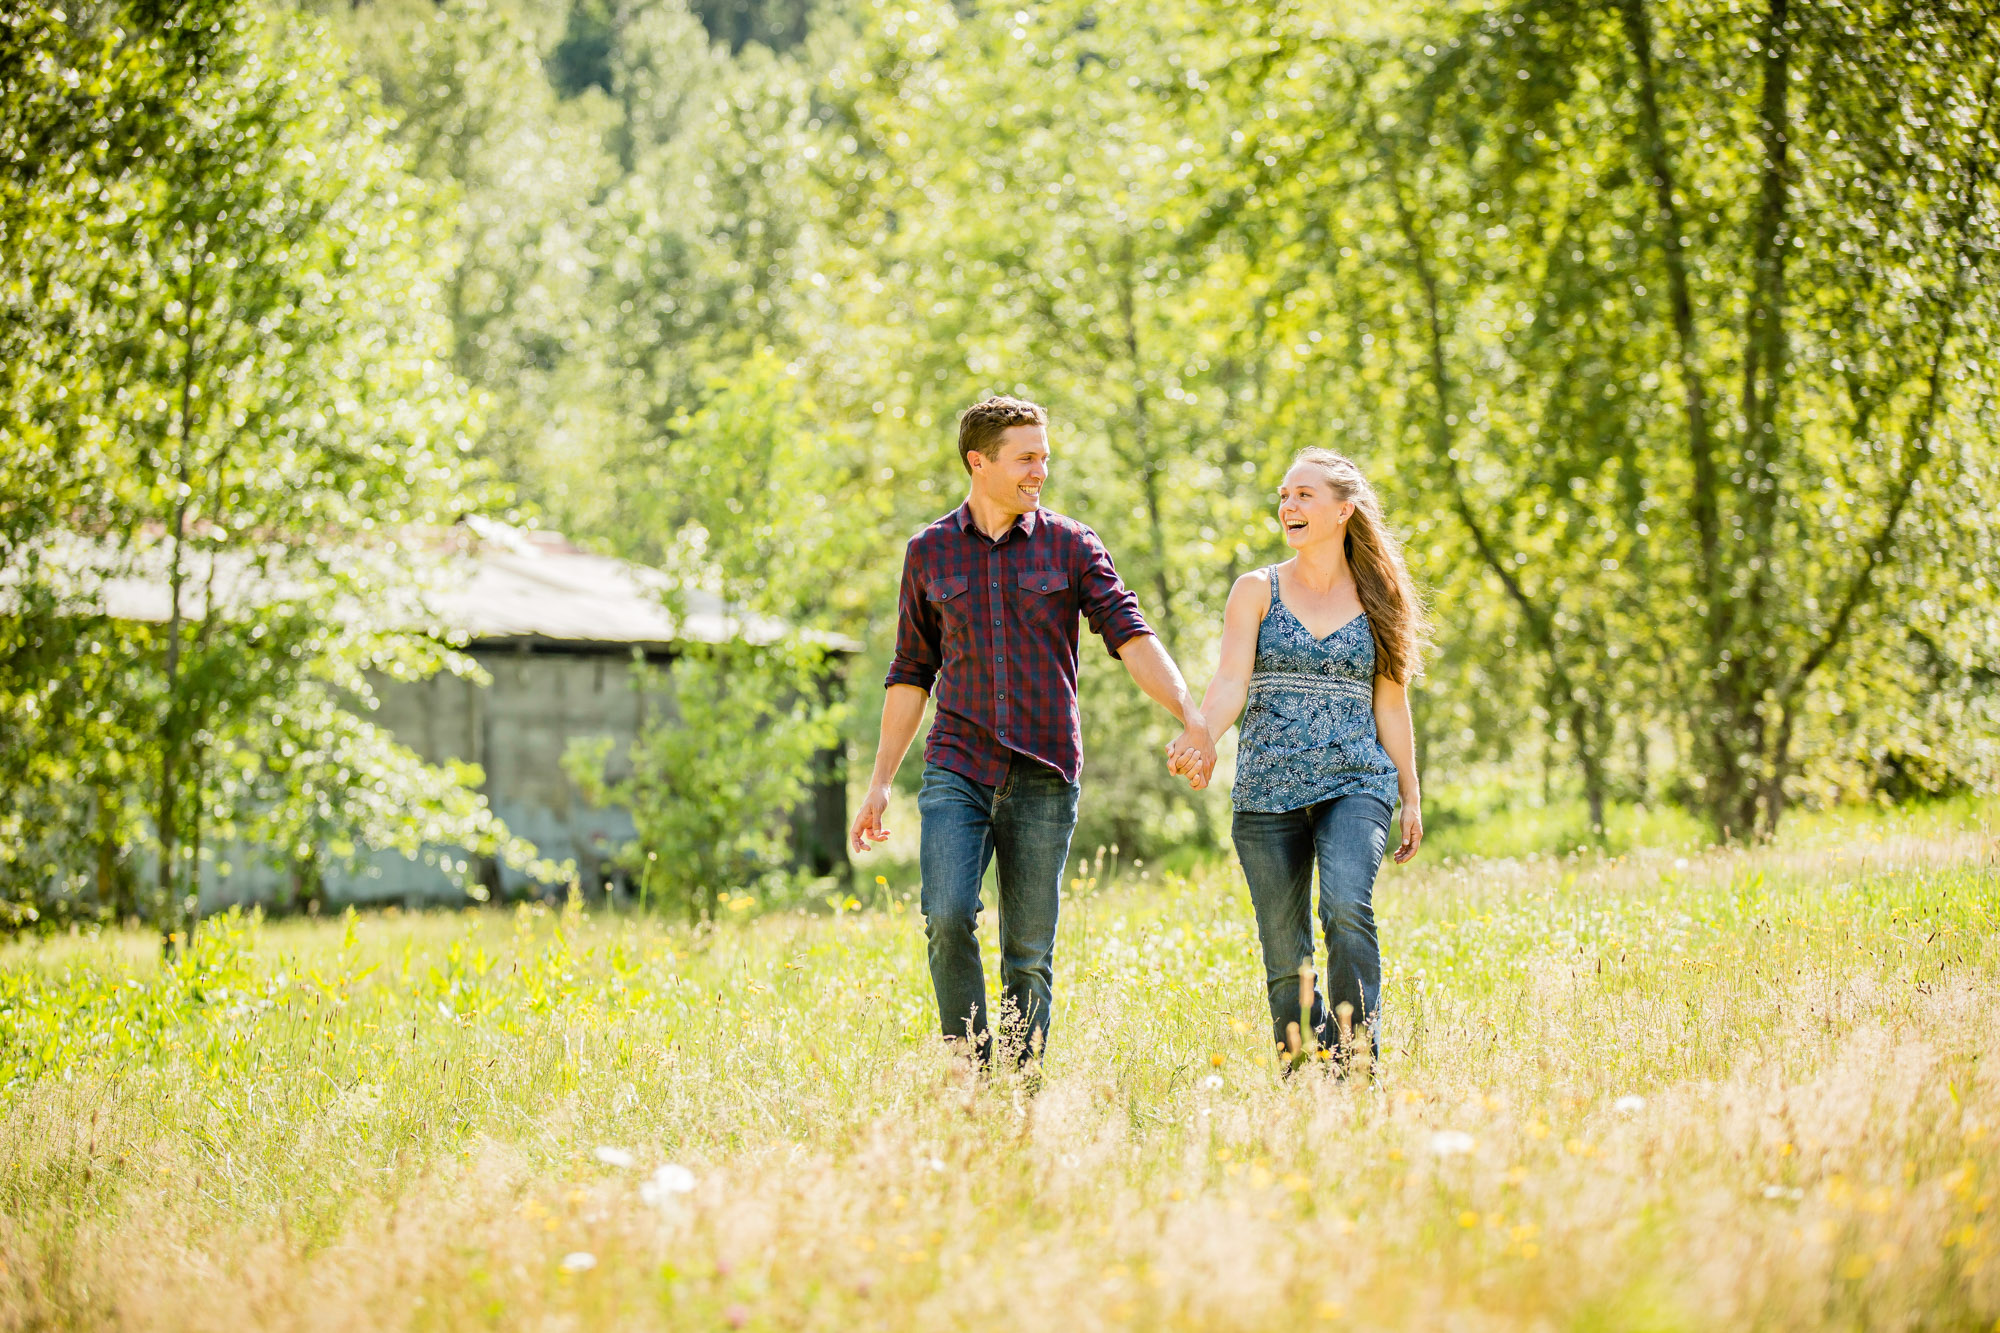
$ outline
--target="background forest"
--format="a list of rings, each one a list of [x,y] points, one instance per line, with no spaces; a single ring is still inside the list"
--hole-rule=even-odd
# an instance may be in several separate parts
[[[1998,32],[1978,0],[1675,0],[1111,5],[638,0],[385,0],[275,8],[208,0],[4,0],[0,50],[0,539],[10,600],[0,626],[0,896],[47,905],[105,880],[97,860],[156,845],[163,911],[195,880],[204,838],[469,849],[530,863],[456,771],[430,768],[335,702],[386,673],[473,669],[406,622],[331,617],[394,586],[398,531],[474,512],[536,522],[799,624],[853,635],[849,753],[869,753],[904,540],[960,497],[954,414],[993,390],[1031,395],[1055,415],[1051,504],[1095,526],[1198,689],[1232,578],[1281,555],[1271,495],[1294,448],[1320,443],[1353,455],[1380,487],[1437,617],[1439,653],[1415,698],[1432,826],[1488,830],[1470,851],[1613,837],[1669,810],[1721,840],[1766,836],[1790,806],[1989,787],[2000,773],[2000,452],[1995,445]],[[1169,727],[1100,650],[1085,651],[1088,784],[1080,842],[1150,856],[1220,838],[1227,807],[1175,789],[1158,757]],[[137,566],[163,572],[176,615],[154,627],[77,614],[78,597]],[[231,614],[217,581],[282,584],[269,610]]]

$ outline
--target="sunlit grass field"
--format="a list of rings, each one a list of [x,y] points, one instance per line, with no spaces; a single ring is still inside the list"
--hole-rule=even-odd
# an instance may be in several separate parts
[[[0,952],[0,1323],[8,1328],[1486,1329],[1992,1328],[2000,1317],[2000,855],[1986,807],[1965,802],[1920,814],[1800,818],[1773,849],[1386,867],[1377,893],[1389,974],[1384,1060],[1373,1081],[1275,1076],[1247,899],[1230,866],[1160,882],[1094,857],[1065,903],[1055,1039],[1044,1089],[971,1078],[936,1050],[920,920],[908,906],[743,918],[701,933],[577,907],[317,921],[212,920],[177,968],[138,934],[17,943]]]

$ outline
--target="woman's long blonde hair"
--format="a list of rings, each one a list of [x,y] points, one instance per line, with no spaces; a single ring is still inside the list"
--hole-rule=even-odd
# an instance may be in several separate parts
[[[1356,464],[1348,458],[1319,446],[1300,450],[1292,465],[1310,464],[1325,472],[1337,497],[1356,506],[1346,525],[1344,547],[1363,609],[1367,614],[1377,657],[1377,673],[1407,685],[1421,670],[1423,653],[1429,643],[1430,623],[1404,559],[1401,540],[1383,519],[1379,498]]]

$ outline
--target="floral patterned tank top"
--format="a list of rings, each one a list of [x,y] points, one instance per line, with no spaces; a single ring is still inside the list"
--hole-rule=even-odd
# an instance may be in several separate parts
[[[1398,794],[1397,769],[1378,738],[1372,707],[1376,654],[1365,612],[1323,637],[1314,637],[1283,602],[1275,569],[1270,572],[1271,604],[1260,625],[1240,738],[1232,797],[1235,810],[1283,813],[1356,792],[1375,795],[1393,810]]]

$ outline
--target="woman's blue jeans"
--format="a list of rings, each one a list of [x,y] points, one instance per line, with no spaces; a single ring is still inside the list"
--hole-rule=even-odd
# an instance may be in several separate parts
[[[1017,754],[999,787],[990,787],[935,764],[927,764],[918,805],[921,816],[921,907],[926,919],[929,962],[944,1036],[969,1041],[982,1063],[990,1061],[992,1037],[980,948],[976,936],[983,876],[997,856],[1004,1040],[1023,1061],[1045,1049],[1049,1029],[1061,879],[1077,817],[1079,787],[1055,770]]]
[[[1248,883],[1258,925],[1275,1042],[1283,1047],[1290,1023],[1316,1034],[1319,1048],[1339,1051],[1338,1005],[1348,1003],[1357,1034],[1365,1023],[1372,1053],[1379,1056],[1376,1029],[1380,1000],[1380,957],[1371,891],[1386,848],[1392,809],[1377,797],[1359,792],[1283,813],[1236,811],[1231,829],[1234,845]],[[1327,945],[1327,966],[1318,972],[1309,1022],[1300,1020],[1299,967],[1315,960],[1311,892],[1315,865],[1319,875],[1318,917]]]

